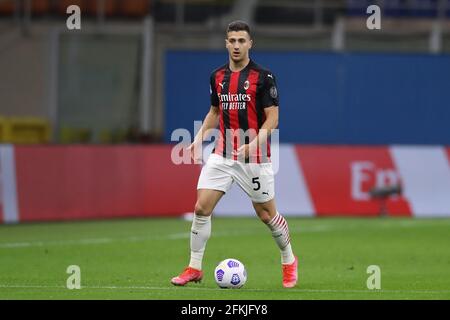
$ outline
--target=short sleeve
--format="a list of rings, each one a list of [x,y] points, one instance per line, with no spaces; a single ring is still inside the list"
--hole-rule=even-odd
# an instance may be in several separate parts
[[[219,101],[217,92],[216,88],[215,79],[215,75],[213,72],[210,77],[210,97],[211,105],[217,107],[219,106]]]
[[[279,106],[279,99],[277,86],[275,77],[272,72],[267,72],[264,76],[262,87],[262,93],[261,97],[262,101],[262,107],[264,108],[274,106]]]

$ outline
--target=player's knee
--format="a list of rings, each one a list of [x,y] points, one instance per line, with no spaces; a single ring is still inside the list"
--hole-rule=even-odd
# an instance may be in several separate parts
[[[211,215],[212,211],[208,206],[206,206],[202,203],[198,201],[197,200],[195,207],[195,214],[203,216],[207,216]]]

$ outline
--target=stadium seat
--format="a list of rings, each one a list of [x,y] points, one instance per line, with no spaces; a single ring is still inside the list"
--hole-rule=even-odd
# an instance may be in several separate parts
[[[33,15],[42,15],[48,13],[50,9],[50,0],[32,0],[32,11]]]
[[[17,144],[29,144],[46,143],[50,142],[51,131],[49,122],[45,119],[30,117],[11,117],[9,118],[4,118],[0,120],[0,140],[1,142]]]
[[[146,15],[149,11],[150,7],[150,0],[134,0],[130,1],[120,0],[104,0],[105,8],[105,16],[114,16],[121,15],[131,17],[142,17]],[[71,5],[77,5],[81,8],[82,12],[85,12],[91,15],[97,15],[98,11],[98,4],[97,0],[59,0],[57,3],[57,10],[60,15],[65,15],[67,7]]]
[[[149,12],[150,8],[150,1],[148,0],[136,0],[132,1],[122,1],[120,2],[121,6],[121,10],[120,11],[124,16],[133,17],[142,17],[146,16]]]
[[[80,7],[82,12],[86,12],[85,11],[87,8],[86,4],[90,2],[88,0],[88,2],[81,0],[60,0],[56,2],[57,5],[56,9],[58,13],[62,15],[66,15],[67,8],[71,5],[76,5]]]
[[[117,14],[117,5],[118,1],[116,0],[104,0],[104,14],[107,16],[112,16],[116,14]],[[99,6],[100,2],[96,1],[88,1],[87,6],[87,12],[92,15],[97,15],[99,11]]]
[[[35,15],[42,15],[48,13],[50,9],[50,1],[52,0],[32,0],[31,5],[32,14]],[[15,3],[15,1],[13,0],[0,0],[0,15],[9,15],[13,14],[16,8],[16,4],[20,6],[20,3]]]
[[[14,13],[15,9],[15,5],[14,0],[1,0],[0,3],[0,15],[10,15]]]
[[[98,140],[99,142],[104,144],[121,143],[125,143],[127,139],[127,130],[123,129],[104,129],[99,132],[98,136]]]
[[[59,143],[67,144],[74,143],[88,143],[92,141],[92,131],[86,128],[76,128],[64,126],[62,126],[59,132]]]
[[[7,125],[6,118],[0,116],[0,143],[6,142],[5,135],[6,127]]]

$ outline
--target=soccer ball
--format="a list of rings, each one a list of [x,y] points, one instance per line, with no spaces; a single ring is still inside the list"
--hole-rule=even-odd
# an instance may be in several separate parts
[[[240,288],[246,283],[247,279],[247,273],[245,267],[239,260],[235,259],[225,259],[219,263],[215,269],[214,275],[217,285],[221,288]]]

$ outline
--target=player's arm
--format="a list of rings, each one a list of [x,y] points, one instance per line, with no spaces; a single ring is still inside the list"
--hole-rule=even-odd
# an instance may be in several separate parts
[[[213,129],[217,128],[219,122],[220,112],[219,107],[211,106],[209,111],[204,120],[202,125],[200,129],[196,135],[193,142],[187,149],[191,153],[191,157],[196,161],[199,160],[201,155],[197,155],[195,151],[196,149],[201,150],[201,148],[198,148],[207,137],[209,136]]]
[[[278,127],[278,120],[279,116],[278,107],[273,105],[264,109],[266,119],[258,133],[257,137],[250,142],[249,148],[253,149],[261,146],[267,143],[269,137],[273,130]]]
[[[248,144],[241,146],[238,150],[238,154],[243,154],[245,158],[248,158],[250,153],[253,153],[259,148],[266,144],[273,130],[277,128],[278,124],[278,116],[279,118],[278,106],[273,105],[264,109],[266,119],[260,129],[257,136]]]
[[[200,129],[196,135],[193,143],[200,143],[208,137],[212,130],[213,129],[217,128],[219,121],[219,108],[215,106],[211,106],[209,111],[204,120],[202,125]]]
[[[201,145],[204,139],[211,133],[213,129],[217,128],[219,121],[220,115],[219,100],[216,88],[215,81],[215,73],[213,72],[210,77],[210,96],[211,106],[209,111],[205,118],[201,127],[199,131],[196,135],[193,142],[187,149],[190,153],[194,163],[200,163],[197,161],[201,160],[202,153],[197,151],[201,150]]]

